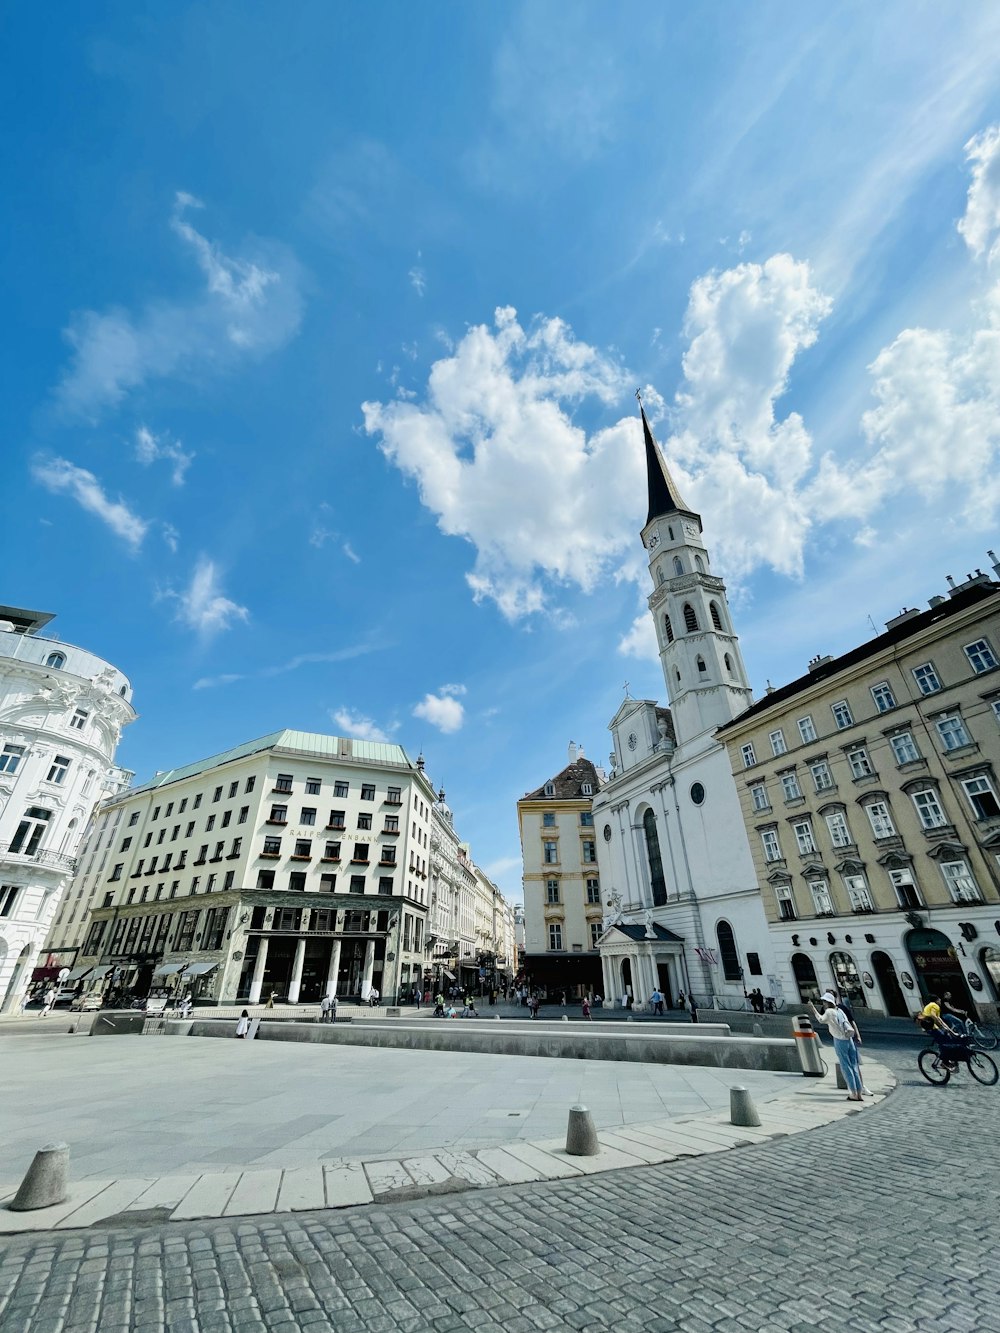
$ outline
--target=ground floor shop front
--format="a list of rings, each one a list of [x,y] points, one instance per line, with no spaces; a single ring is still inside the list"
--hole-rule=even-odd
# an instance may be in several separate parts
[[[351,1001],[367,1000],[374,988],[385,1002],[394,1003],[400,993],[424,982],[423,931],[416,929],[417,909],[407,901],[354,895],[294,894],[273,891],[237,890],[233,892],[96,912],[75,971],[74,983],[89,991],[113,995],[123,1001],[161,991],[185,994],[202,1003],[318,1002],[326,993]]]
[[[813,1000],[831,985],[836,985],[863,1014],[903,1017],[915,1015],[930,996],[950,992],[954,1003],[988,1022],[1000,1018],[1000,924],[995,909],[964,904],[957,907],[924,908],[903,913],[862,913],[843,924],[836,920],[783,922],[773,927],[776,953],[785,960],[786,997],[795,1004]]]

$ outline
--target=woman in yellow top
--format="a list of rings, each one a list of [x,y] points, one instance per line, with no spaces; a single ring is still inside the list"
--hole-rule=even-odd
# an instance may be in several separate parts
[[[955,1057],[955,1049],[963,1045],[963,1039],[942,1020],[939,997],[931,995],[918,1015],[916,1020],[932,1037],[938,1043],[943,1063],[950,1068],[957,1068]]]

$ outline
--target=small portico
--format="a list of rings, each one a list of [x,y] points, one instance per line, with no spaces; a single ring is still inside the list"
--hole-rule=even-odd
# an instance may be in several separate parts
[[[685,939],[658,923],[630,924],[619,922],[608,927],[599,940],[599,944],[605,988],[604,995],[606,1004],[620,1005],[624,994],[630,990],[635,1010],[646,1009],[651,992],[657,988],[663,993],[668,1007],[677,1006],[679,993],[688,991],[684,958]]]

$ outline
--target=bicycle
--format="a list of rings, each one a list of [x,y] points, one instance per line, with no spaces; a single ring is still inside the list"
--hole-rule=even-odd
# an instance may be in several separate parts
[[[995,1085],[1000,1077],[1000,1072],[992,1058],[969,1045],[955,1044],[946,1053],[936,1045],[925,1048],[919,1052],[917,1060],[919,1071],[928,1082],[940,1086],[946,1085],[962,1063],[966,1065],[971,1076],[978,1082],[987,1086]]]
[[[965,1032],[974,1048],[981,1051],[989,1051],[996,1048],[999,1040],[997,1034],[994,1030],[980,1026],[975,1020],[968,1018],[965,1023]]]

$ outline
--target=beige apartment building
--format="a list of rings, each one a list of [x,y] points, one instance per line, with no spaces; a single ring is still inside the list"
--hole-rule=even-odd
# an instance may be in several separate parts
[[[957,1001],[995,1019],[1000,995],[1000,583],[978,572],[921,611],[905,610],[886,625],[886,632],[836,658],[816,657],[804,676],[770,693],[716,733],[727,746],[771,932],[785,999],[797,1004],[836,982],[859,1007],[896,1016],[916,1012],[928,995],[949,989]]]
[[[602,969],[599,948],[603,913],[592,805],[601,783],[601,774],[574,744],[570,746],[568,766],[517,802],[523,869],[525,950],[524,971],[528,985],[547,991],[550,997],[564,991],[568,999],[603,990]]]
[[[79,857],[76,879],[50,932],[47,948],[62,957],[77,950],[71,979],[86,988],[144,995],[159,985],[181,985],[205,1002],[316,1001],[329,991],[343,998],[366,998],[373,985],[386,1000],[423,980],[428,914],[431,811],[435,797],[420,760],[413,764],[399,745],[284,730],[178,769],[162,772],[99,807]]]

